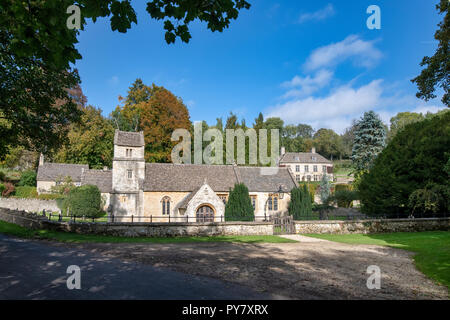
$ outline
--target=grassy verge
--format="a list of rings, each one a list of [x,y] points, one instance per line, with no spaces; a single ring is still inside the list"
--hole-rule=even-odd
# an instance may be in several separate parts
[[[73,233],[59,232],[44,230],[32,230],[13,224],[1,221],[0,222],[0,233],[23,238],[30,238],[54,240],[63,242],[82,243],[90,242],[93,243],[177,243],[200,242],[226,242],[249,243],[291,243],[296,241],[276,236],[223,236],[201,237],[177,237],[167,238],[133,237],[123,237],[92,235],[85,235]]]
[[[351,234],[345,235],[323,234],[307,234],[307,236],[324,239],[332,241],[353,244],[365,244],[387,246],[411,251],[416,253],[414,257],[415,264],[420,271],[437,282],[446,286],[450,289],[450,231],[437,231],[435,232],[391,233],[381,234]]]

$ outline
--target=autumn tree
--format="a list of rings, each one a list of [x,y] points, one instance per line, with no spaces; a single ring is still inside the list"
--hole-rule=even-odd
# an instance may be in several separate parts
[[[152,89],[153,93],[149,100],[138,103],[136,107],[139,111],[140,117],[139,126],[139,130],[143,130],[146,144],[145,149],[145,159],[149,162],[171,162],[170,156],[172,148],[178,143],[171,141],[172,132],[176,129],[183,129],[190,130],[191,124],[189,113],[187,108],[184,104],[182,100],[174,95],[167,89],[153,85]]]

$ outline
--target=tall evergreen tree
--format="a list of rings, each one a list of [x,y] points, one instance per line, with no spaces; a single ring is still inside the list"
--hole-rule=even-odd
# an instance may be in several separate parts
[[[322,203],[325,204],[327,201],[331,193],[331,184],[326,174],[323,174],[321,179],[319,188],[320,192],[320,198]]]
[[[386,133],[385,126],[377,114],[374,111],[364,112],[364,116],[358,121],[354,135],[355,137],[352,153],[352,160],[357,172],[360,173],[369,170],[373,162],[378,155],[385,147]]]
[[[242,183],[238,184],[235,184],[234,188],[230,192],[228,201],[225,208],[225,221],[254,221],[254,211],[249,194],[248,188]]]
[[[291,198],[288,206],[288,210],[289,214],[293,216],[295,220],[299,220],[312,214],[311,198],[306,185],[304,183],[303,186],[298,187],[291,189]]]

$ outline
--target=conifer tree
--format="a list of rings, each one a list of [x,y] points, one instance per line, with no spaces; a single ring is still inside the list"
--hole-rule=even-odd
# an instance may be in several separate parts
[[[311,199],[307,188],[305,184],[303,186],[294,188],[291,191],[291,198],[288,206],[288,210],[289,214],[293,216],[297,221],[303,217],[311,216],[312,212]]]
[[[373,162],[378,155],[385,147],[386,133],[385,126],[377,114],[374,111],[364,112],[364,116],[357,123],[357,127],[354,134],[355,136],[352,152],[352,160],[357,172],[360,173],[369,170]]]
[[[230,192],[228,201],[225,208],[225,221],[254,221],[254,211],[249,194],[248,188],[242,183],[238,184],[235,184],[234,188]]]

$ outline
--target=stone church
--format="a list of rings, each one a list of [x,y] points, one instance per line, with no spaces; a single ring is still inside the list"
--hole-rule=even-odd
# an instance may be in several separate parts
[[[38,168],[37,183],[38,193],[45,193],[63,177],[70,176],[76,185],[94,184],[98,186],[105,200],[108,215],[113,215],[117,221],[129,221],[133,215],[133,221],[171,222],[222,221],[230,190],[237,183],[243,183],[247,186],[255,212],[256,219],[261,220],[276,212],[286,211],[290,196],[290,190],[297,185],[296,179],[289,167],[270,168],[272,172],[267,172],[267,168],[238,166],[234,165],[202,165],[186,164],[146,163],[144,159],[144,136],[142,132],[125,132],[116,130],[114,140],[114,155],[112,169],[92,170],[86,165],[46,163],[42,157]]]

